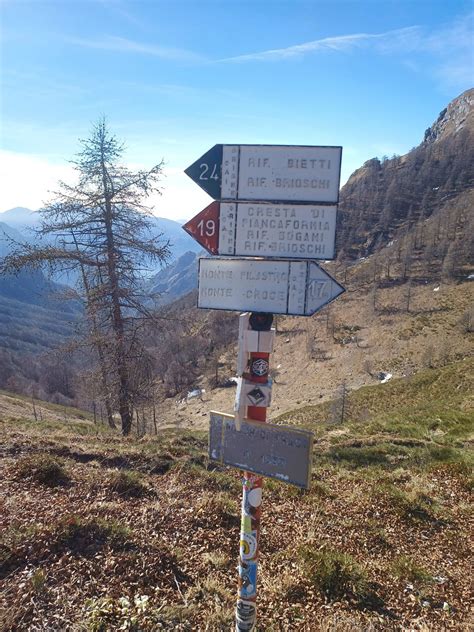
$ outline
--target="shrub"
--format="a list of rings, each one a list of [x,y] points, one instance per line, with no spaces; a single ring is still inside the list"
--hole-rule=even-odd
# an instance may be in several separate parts
[[[22,478],[29,479],[44,485],[51,487],[65,485],[71,480],[66,472],[63,461],[48,455],[36,455],[34,456],[28,456],[23,458],[17,462],[14,468],[16,476]]]
[[[405,556],[400,556],[395,558],[391,565],[391,570],[394,576],[400,579],[413,583],[422,584],[432,581],[432,576],[422,567],[417,564],[412,558]]]
[[[413,521],[436,521],[435,511],[437,510],[437,504],[430,496],[418,490],[414,489],[408,492],[401,490],[391,483],[385,483],[378,486],[374,493],[378,496],[384,496],[395,510],[399,513],[402,518]]]
[[[115,521],[110,520],[92,519],[84,519],[75,515],[64,518],[57,526],[56,531],[57,545],[62,548],[67,548],[78,553],[93,552],[103,546],[108,545],[114,549],[122,549],[129,548],[131,544],[129,537],[131,532],[127,527]]]
[[[111,475],[109,484],[112,491],[116,492],[121,496],[129,498],[140,498],[149,494],[149,489],[144,485],[138,472],[130,471],[116,471]]]
[[[338,551],[327,546],[320,550],[316,550],[307,544],[299,548],[299,555],[302,560],[303,571],[306,577],[323,593],[330,599],[336,599],[344,597],[351,597],[360,602],[364,602],[370,599],[372,595],[364,569],[349,555]]]

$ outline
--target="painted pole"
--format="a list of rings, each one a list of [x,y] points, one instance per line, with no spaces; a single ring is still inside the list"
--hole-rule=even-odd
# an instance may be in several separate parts
[[[239,578],[238,597],[236,609],[236,632],[250,632],[255,629],[256,617],[257,577],[263,480],[261,476],[248,472],[243,472],[243,486],[239,562]],[[268,332],[266,341],[250,347],[257,350],[248,352],[248,360],[247,371],[243,373],[243,379],[256,384],[266,384],[269,379],[269,365],[270,351],[273,342],[270,333],[273,315],[253,313],[249,319],[249,329],[258,332]],[[266,406],[247,406],[247,419],[266,423]],[[247,349],[239,349],[239,354],[247,353]],[[242,338],[239,345],[243,345]]]

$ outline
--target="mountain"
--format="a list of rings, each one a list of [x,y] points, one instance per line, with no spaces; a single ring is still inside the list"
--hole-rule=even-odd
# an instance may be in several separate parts
[[[4,256],[10,252],[11,248],[11,240],[18,242],[24,241],[24,236],[17,230],[11,226],[4,222],[0,221],[0,257]]]
[[[425,222],[447,208],[454,214],[453,209],[459,204],[461,208],[470,203],[474,181],[474,88],[465,92],[455,99],[442,111],[437,119],[425,132],[422,142],[405,155],[382,159],[372,158],[352,174],[340,193],[340,211],[338,219],[338,240],[340,257],[351,259],[369,255],[399,236],[401,232],[413,231],[415,224]],[[460,207],[457,218],[451,218],[459,224],[464,213]],[[440,220],[445,226],[445,234],[449,233],[445,218]]]
[[[63,295],[67,288],[52,281],[47,279],[43,273],[39,270],[24,270],[15,275],[4,275],[0,276],[0,298],[11,299],[25,304],[39,306],[51,309],[56,312],[59,308],[61,312],[73,313],[77,311],[77,304],[71,301],[65,300]]]
[[[186,253],[191,252],[197,253],[201,251],[202,247],[182,229],[182,225],[178,222],[165,218],[158,218],[152,218],[154,229],[154,233],[157,235],[162,234],[164,240],[169,240],[171,251],[171,261],[178,259]]]
[[[461,360],[472,351],[468,341],[472,334],[472,293],[474,213],[473,89],[452,101],[423,135],[420,145],[403,156],[370,160],[353,173],[342,190],[338,231],[339,259],[324,266],[347,290],[343,297],[312,319],[277,319],[281,342],[275,360],[276,370],[285,373],[284,379],[276,378],[283,399],[298,395],[298,403],[332,396],[336,387],[344,383],[352,390],[373,382],[381,372],[403,378],[424,367]],[[145,288],[161,294],[162,314],[166,325],[158,331],[153,326],[146,335],[149,353],[155,360],[155,371],[164,387],[157,400],[201,386],[208,390],[220,383],[228,383],[235,369],[236,313],[196,309],[197,253],[199,247],[174,221],[155,218],[153,228],[174,243],[176,260],[147,279]],[[43,283],[19,278],[17,288],[14,281],[3,280],[3,301],[15,301],[15,312],[6,313],[10,327],[27,313],[29,320],[13,341],[23,344],[35,326],[36,308],[30,296]],[[231,396],[217,393],[214,409],[227,410]],[[169,409],[169,424],[177,417],[174,402]],[[176,246],[185,246],[187,240],[193,246],[180,254]],[[312,377],[300,380],[302,367]],[[0,346],[9,344],[8,331]],[[44,331],[55,329],[52,319]],[[320,379],[321,385],[313,379],[313,373]]]
[[[159,272],[150,279],[148,287],[151,293],[156,293],[160,295],[159,304],[163,305],[167,304],[192,291],[197,287],[198,257],[195,252],[188,251],[170,265]]]
[[[54,349],[72,335],[81,310],[80,304],[75,301],[66,300],[64,293],[70,289],[46,277],[41,270],[23,270],[16,275],[0,275],[0,363],[3,363],[3,369],[0,373],[0,387],[12,375],[23,373],[17,368],[13,368],[20,358],[31,357]],[[11,250],[10,240],[17,242],[25,242],[25,235],[6,223],[0,221],[0,257],[6,256]],[[22,217],[28,217],[27,209],[13,209],[9,216],[14,221]]]
[[[171,261],[175,260],[188,251],[198,252],[202,249],[197,242],[186,233],[182,228],[180,223],[166,218],[153,217],[151,218],[151,231],[153,236],[162,235],[163,241],[169,241],[171,250]],[[26,208],[20,207],[16,207],[0,213],[0,225],[5,223],[11,228],[18,230],[25,230],[23,240],[32,240],[26,229],[37,227],[40,220],[39,214]]]
[[[23,207],[16,207],[0,213],[0,221],[6,223],[10,226],[18,229],[35,226],[38,224],[40,218],[38,214],[30,209]]]

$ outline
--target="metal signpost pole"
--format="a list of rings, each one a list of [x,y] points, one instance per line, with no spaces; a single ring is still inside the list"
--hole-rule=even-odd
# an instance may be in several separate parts
[[[243,475],[243,492],[242,497],[241,520],[238,597],[236,609],[236,632],[248,632],[254,629],[256,621],[256,601],[261,509],[263,480],[261,476],[245,471]],[[268,382],[269,364],[270,353],[250,351],[249,355],[248,372],[244,374],[244,379],[257,385]],[[249,322],[251,329],[259,331],[270,331],[273,315],[255,313],[250,316]],[[247,406],[247,419],[266,423],[266,407],[260,406]]]

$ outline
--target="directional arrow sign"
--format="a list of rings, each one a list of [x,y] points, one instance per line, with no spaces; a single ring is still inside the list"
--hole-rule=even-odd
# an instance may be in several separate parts
[[[313,261],[270,260],[252,259],[200,258],[199,265],[198,307],[225,310],[263,312],[308,316],[313,314],[342,293],[345,289]]]
[[[288,202],[338,203],[342,147],[326,146],[241,145],[216,145],[185,170],[186,174],[216,200],[234,200]]]
[[[209,442],[209,459],[222,463],[308,489],[311,475],[312,447],[313,436],[309,431],[292,427],[242,420],[240,430],[237,430],[233,416],[211,411]]]
[[[182,227],[211,254],[238,256],[281,257],[296,259],[333,259],[335,255],[335,239],[337,206],[298,204],[297,205],[224,202],[213,202]]]

